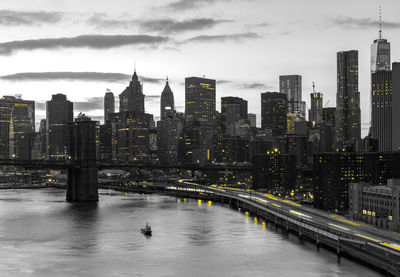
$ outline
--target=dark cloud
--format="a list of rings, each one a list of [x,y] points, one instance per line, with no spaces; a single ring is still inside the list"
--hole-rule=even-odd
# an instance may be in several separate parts
[[[11,26],[18,26],[25,25],[23,26],[41,25],[47,23],[55,23],[59,22],[62,18],[63,14],[59,12],[47,12],[43,11],[31,12],[20,11],[6,10],[0,10],[0,25]]]
[[[379,24],[378,21],[370,18],[359,18],[343,17],[339,17],[332,20],[332,24],[346,28],[359,29],[363,29],[378,28]],[[394,22],[384,21],[383,20],[382,25],[384,28],[393,29],[400,28],[400,22]]]
[[[140,35],[82,35],[82,36],[63,38],[51,38],[31,40],[13,41],[0,43],[0,55],[9,55],[16,51],[21,50],[51,49],[64,48],[81,48],[102,49],[106,49],[129,45],[137,45],[141,46],[145,45],[153,47],[165,42],[169,41],[169,38],[162,36]]]
[[[60,81],[64,80],[71,81],[82,81],[93,82],[91,81],[102,82],[128,83],[132,76],[128,74],[118,73],[96,72],[27,72],[25,73],[18,73],[9,75],[1,76],[0,79],[10,81]],[[139,76],[139,78],[142,82],[149,83],[160,83],[164,81],[164,79],[158,78],[154,78]]]
[[[162,96],[160,95],[146,95],[145,98],[148,99],[158,99]]]
[[[189,31],[197,30],[201,30],[211,28],[218,24],[225,22],[230,22],[230,20],[217,20],[210,18],[192,18],[194,19],[189,19],[181,21],[178,21],[170,19],[165,19],[145,21],[140,24],[141,28],[146,31],[152,31],[166,33],[179,33]]]
[[[272,87],[263,83],[254,82],[256,83],[251,83],[239,84],[238,86],[244,89],[255,89],[260,90],[271,89]]]
[[[238,2],[251,1],[249,0],[177,0],[166,5],[165,7],[168,9],[176,11],[180,11],[192,9],[207,5],[208,4],[214,4],[217,2]]]
[[[231,21],[229,20],[217,20],[210,18],[192,18],[180,21],[173,19],[166,18],[162,19],[145,20],[119,19],[111,19],[104,13],[92,15],[88,20],[88,23],[98,28],[109,29],[117,28],[121,28],[130,29],[136,27],[143,31],[149,32],[170,33],[179,33],[189,31],[202,30],[207,28],[211,28],[218,24]]]
[[[256,39],[261,37],[257,33],[248,32],[246,33],[225,34],[223,35],[202,35],[190,38],[182,42],[185,43],[194,43],[192,42],[199,43],[215,42],[236,41],[240,41],[248,39]]]

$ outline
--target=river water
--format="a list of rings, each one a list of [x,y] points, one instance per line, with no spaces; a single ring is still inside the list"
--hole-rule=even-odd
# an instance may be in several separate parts
[[[292,276],[380,276],[379,274],[363,266],[343,258],[338,265],[336,255],[323,249],[318,252],[315,245],[299,241],[295,235],[288,236],[276,231],[273,225],[264,226],[244,214],[210,202],[191,199],[178,199],[168,196],[130,194],[101,190],[99,203],[91,204],[73,204],[65,202],[65,191],[56,189],[39,189],[35,190],[0,190],[0,276]],[[146,238],[138,231],[149,221],[153,230],[153,237]]]

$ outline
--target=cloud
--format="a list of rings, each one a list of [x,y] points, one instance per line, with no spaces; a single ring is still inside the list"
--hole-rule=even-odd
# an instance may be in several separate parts
[[[235,2],[242,1],[250,1],[248,0],[177,0],[166,5],[165,7],[168,9],[176,11],[180,11],[192,9],[207,5],[208,4],[214,4],[217,2],[232,2],[237,1]]]
[[[248,33],[236,33],[232,34],[216,35],[203,35],[192,37],[182,42],[185,43],[191,43],[195,42],[200,43],[215,42],[236,41],[242,41],[248,39],[256,39],[261,37],[258,34],[250,32],[246,32]]]
[[[70,81],[74,81],[93,82],[91,81],[101,82],[126,83],[130,80],[132,75],[120,73],[94,72],[28,72],[24,73],[18,73],[9,75],[1,76],[0,79],[8,81],[61,81],[65,80]],[[151,83],[160,83],[164,81],[164,79],[158,78],[152,78],[143,76],[139,76],[139,78],[142,82]]]
[[[369,18],[359,18],[343,17],[339,17],[332,20],[332,24],[346,28],[357,29],[363,29],[378,28],[379,24],[376,20]],[[383,20],[382,25],[384,28],[393,29],[400,28],[400,22],[394,22],[384,21]]]
[[[178,21],[170,19],[165,19],[145,21],[140,24],[141,28],[146,31],[152,31],[166,33],[179,33],[189,31],[197,30],[201,30],[211,28],[218,24],[225,22],[230,22],[230,20],[217,20],[210,18],[194,18],[192,19],[187,19],[182,21]]]
[[[130,45],[141,45],[139,46],[147,45],[153,47],[165,42],[170,41],[168,37],[161,36],[141,35],[82,35],[82,36],[63,38],[50,38],[30,40],[14,41],[0,43],[0,55],[9,55],[19,50],[53,49],[62,48],[81,48],[102,49],[106,49]]]
[[[117,28],[124,28],[126,29],[139,26],[138,25],[138,21],[134,20],[124,19],[110,19],[107,14],[103,13],[97,13],[93,15],[87,20],[88,25],[92,25],[98,28],[108,29]]]
[[[96,110],[102,110],[104,106],[104,97],[89,97],[91,98],[87,98],[86,101],[74,101],[74,110],[77,111],[88,112]]]
[[[42,11],[30,12],[22,11],[4,10],[0,10],[0,25],[9,26],[19,26],[23,25],[24,26],[41,25],[47,23],[55,23],[59,22],[62,18],[63,14],[59,12],[48,12]]]
[[[260,90],[271,89],[272,87],[263,83],[254,82],[256,83],[251,83],[239,84],[238,86],[244,89],[255,89]]]

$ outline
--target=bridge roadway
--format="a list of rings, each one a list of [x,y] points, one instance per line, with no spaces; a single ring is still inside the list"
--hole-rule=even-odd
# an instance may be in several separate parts
[[[99,169],[122,169],[126,168],[149,169],[178,169],[208,171],[238,171],[249,172],[253,170],[252,165],[241,165],[231,164],[227,165],[205,164],[173,164],[175,165],[165,164],[139,163],[131,162],[116,162],[114,163],[98,161],[91,166],[97,167]],[[80,161],[61,160],[29,160],[7,159],[0,159],[0,165],[9,166],[18,166],[26,168],[39,169],[43,168],[60,169],[66,169],[72,167],[77,167],[81,165]]]

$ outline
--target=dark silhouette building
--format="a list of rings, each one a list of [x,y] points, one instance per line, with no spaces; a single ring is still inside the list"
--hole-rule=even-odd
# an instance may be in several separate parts
[[[104,123],[105,123],[110,120],[110,115],[111,113],[115,113],[115,103],[114,94],[110,91],[108,89],[104,97]]]
[[[46,144],[46,119],[41,119],[40,124],[39,131],[35,133],[35,135],[32,150],[32,154],[31,155],[33,160],[45,160],[46,158],[46,153],[47,149]]]
[[[67,100],[66,95],[62,94],[57,94],[53,95],[51,100],[46,102],[46,135],[47,153],[46,155],[48,159],[66,159],[68,155],[67,127],[69,123],[73,122],[73,103]]]
[[[286,94],[275,92],[267,92],[261,94],[261,124],[263,129],[272,129],[272,136],[281,136],[285,135],[287,128],[287,98]]]
[[[356,151],[361,137],[361,126],[360,103],[360,95],[358,87],[358,51],[354,50],[349,51],[337,52],[337,77],[336,114],[335,118],[336,122],[335,127],[336,128],[335,135],[335,148],[352,148]]]
[[[9,96],[3,96],[0,100],[0,159],[7,159],[12,158],[10,155],[10,135],[11,119],[14,106],[18,105],[21,107],[26,107],[30,114],[27,116],[31,119],[30,126],[31,132],[34,132],[35,128],[35,105],[34,101],[23,100],[19,97]]]
[[[371,74],[372,89],[371,102],[371,124],[372,138],[377,140],[378,142],[379,151],[391,151],[392,147],[392,71],[376,71]]]
[[[161,107],[160,112],[161,120],[164,120],[168,118],[172,118],[173,117],[175,113],[174,98],[173,93],[169,85],[169,82],[167,77],[166,82],[166,83],[161,95]]]
[[[15,104],[12,109],[11,117],[10,122],[10,131],[9,135],[10,147],[10,158],[14,159],[27,160],[31,160],[31,152],[33,140],[34,130],[34,126],[31,124],[34,122],[33,115],[32,107],[30,105],[22,104]]]
[[[126,111],[130,111],[138,113],[143,113],[145,112],[144,103],[145,97],[143,93],[143,87],[139,80],[137,75],[136,70],[135,70],[129,85],[119,96],[120,102],[119,111],[122,112]]]
[[[222,97],[221,100],[221,122],[222,132],[225,133],[227,129],[228,126],[234,124],[237,120],[242,119],[247,119],[248,117],[248,102],[245,100],[241,98],[237,97]]]
[[[400,63],[397,62],[392,64],[392,106],[394,107],[392,110],[392,151],[400,151],[400,95]]]

